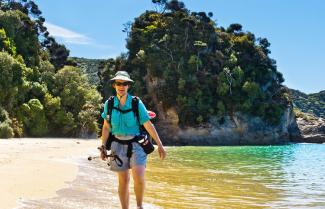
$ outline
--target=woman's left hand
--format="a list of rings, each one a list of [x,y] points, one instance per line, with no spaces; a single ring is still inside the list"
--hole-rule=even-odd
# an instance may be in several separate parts
[[[159,147],[158,145],[158,152],[161,159],[162,160],[164,160],[166,157],[167,153],[164,147],[162,146],[164,145],[160,145]]]

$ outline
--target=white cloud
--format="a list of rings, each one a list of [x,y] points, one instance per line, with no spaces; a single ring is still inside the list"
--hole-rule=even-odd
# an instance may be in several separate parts
[[[86,45],[91,44],[92,39],[86,36],[87,35],[80,34],[78,33],[62,27],[52,24],[48,22],[45,22],[45,26],[46,26],[50,34],[51,35],[55,37],[63,39],[64,42],[74,44]]]

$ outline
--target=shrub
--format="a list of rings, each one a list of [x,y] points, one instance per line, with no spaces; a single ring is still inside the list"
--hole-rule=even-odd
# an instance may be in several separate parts
[[[11,128],[9,123],[7,122],[3,122],[1,123],[0,124],[0,138],[12,138],[14,135],[13,129]]]

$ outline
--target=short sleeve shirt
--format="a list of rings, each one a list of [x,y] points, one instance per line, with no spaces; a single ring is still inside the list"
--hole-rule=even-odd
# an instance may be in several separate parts
[[[140,134],[140,124],[142,125],[150,119],[146,108],[142,101],[139,99],[138,107],[139,115],[139,123],[136,116],[133,111],[129,111],[129,112],[123,114],[123,113],[115,109],[112,110],[112,112],[111,116],[108,115],[108,99],[105,103],[104,106],[104,110],[101,115],[103,119],[109,121],[109,117],[112,117],[111,118],[111,131],[113,135],[136,135]],[[127,110],[132,109],[132,95],[128,94],[126,102],[124,106],[119,108],[122,110]],[[114,97],[114,107],[119,107],[119,102],[117,98],[118,97]]]

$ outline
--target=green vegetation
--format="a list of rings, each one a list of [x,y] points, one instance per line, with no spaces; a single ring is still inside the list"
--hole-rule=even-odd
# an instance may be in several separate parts
[[[270,52],[269,48],[270,44],[266,38],[256,38],[254,34],[243,30],[241,24],[232,24],[227,28],[219,27],[212,19],[213,13],[190,12],[181,1],[154,0],[156,11],[146,11],[132,22],[125,24],[124,31],[128,34],[127,43],[128,52],[114,59],[100,60],[93,60],[81,58],[68,58],[69,52],[64,46],[56,42],[43,24],[45,20],[34,1],[26,0],[15,1],[0,0],[0,138],[28,136],[86,136],[98,131],[97,121],[102,102],[102,98],[98,91],[106,98],[114,93],[109,80],[117,70],[128,70],[136,82],[131,89],[135,95],[139,95],[151,109],[156,109],[155,105],[160,102],[165,110],[173,106],[179,114],[181,126],[193,126],[210,121],[210,116],[217,116],[222,123],[224,117],[239,112],[260,117],[272,125],[278,124],[284,110],[291,102],[288,90],[282,84],[284,80],[281,73],[277,71],[275,61],[269,57]],[[303,100],[307,97],[300,95],[301,103],[294,97],[296,107],[300,105],[324,118],[324,91],[317,94],[308,95],[308,101]]]
[[[290,94],[294,104],[294,106],[304,113],[308,113],[316,116],[319,117],[325,118],[325,91],[321,91],[318,93],[310,94],[306,94],[301,92],[297,90],[290,89]]]
[[[315,117],[315,115],[309,113],[303,112],[299,109],[298,108],[294,108],[294,110],[293,108],[296,118],[302,118],[306,121],[311,121],[319,119]]]
[[[87,75],[89,82],[93,85],[94,85],[98,86],[100,82],[99,75],[98,77],[99,72],[101,72],[105,64],[106,60],[104,59],[92,59],[73,57],[69,57],[67,62],[71,65],[77,67],[81,69],[82,73]]]
[[[0,0],[0,108],[0,138],[5,138],[27,136],[33,136],[37,137],[46,136],[85,136],[97,132],[97,120],[101,103],[101,96],[97,91],[95,86],[91,85],[86,77],[79,68],[68,66],[69,62],[67,59],[69,52],[64,46],[57,43],[54,38],[50,36],[46,28],[43,24],[45,20],[41,15],[41,12],[33,1],[22,0],[18,1]]]
[[[207,122],[212,114],[221,117],[231,115],[235,112],[240,112],[261,117],[271,124],[277,124],[284,109],[291,103],[286,95],[287,90],[281,85],[284,80],[281,73],[277,71],[275,61],[269,57],[270,50],[267,48],[271,45],[266,38],[256,38],[253,33],[243,31],[241,24],[231,24],[228,28],[218,27],[212,19],[213,13],[197,12],[192,12],[185,8],[184,3],[177,1],[155,0],[157,11],[147,11],[136,18],[134,22],[126,24],[124,30],[128,35],[127,41],[128,55],[112,61],[101,73],[101,83],[105,83],[116,68],[124,69],[130,72],[135,80],[140,81],[133,89],[137,95],[144,96],[147,100],[147,104],[153,105],[146,86],[150,80],[155,80],[154,90],[157,94],[157,99],[162,102],[164,109],[175,106],[180,118],[180,125],[195,125],[202,122]],[[103,92],[104,97],[108,97],[107,92]]]

